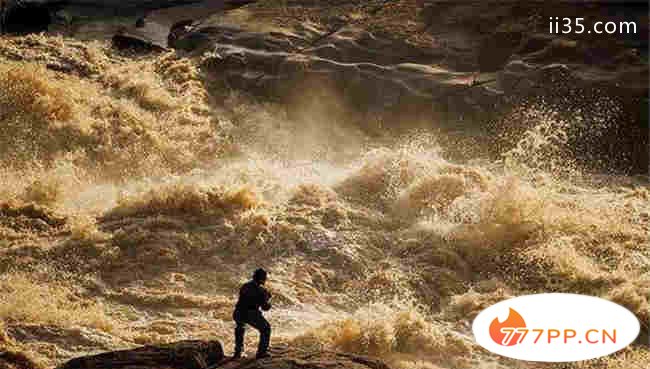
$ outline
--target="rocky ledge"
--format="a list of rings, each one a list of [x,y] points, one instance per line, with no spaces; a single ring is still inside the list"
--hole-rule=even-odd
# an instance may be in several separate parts
[[[284,347],[276,347],[271,349],[272,357],[258,360],[247,358],[235,360],[224,355],[223,348],[219,341],[181,341],[164,345],[146,346],[135,349],[103,353],[98,355],[76,358],[61,365],[56,369],[116,369],[120,368],[139,369],[158,369],[162,368],[189,369],[276,369],[282,368],[321,369],[331,368],[350,369],[390,369],[387,365],[376,359],[350,354],[327,351],[312,352]]]

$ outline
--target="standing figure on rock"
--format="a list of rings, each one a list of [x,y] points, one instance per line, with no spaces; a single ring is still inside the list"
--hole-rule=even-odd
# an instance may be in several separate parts
[[[268,349],[270,342],[271,328],[269,323],[264,317],[260,309],[264,311],[270,310],[271,306],[270,302],[271,295],[263,286],[267,279],[267,272],[263,269],[258,269],[254,272],[252,280],[244,284],[240,289],[238,301],[233,314],[233,318],[236,322],[235,335],[235,351],[233,356],[235,359],[240,358],[243,350],[245,330],[246,324],[251,325],[260,332],[260,338],[256,358],[262,358],[269,357]]]

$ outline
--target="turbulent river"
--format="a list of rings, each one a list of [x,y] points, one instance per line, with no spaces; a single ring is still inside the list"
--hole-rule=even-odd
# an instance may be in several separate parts
[[[0,347],[26,354],[40,365],[51,366],[83,354],[190,338],[219,338],[230,353],[234,325],[230,318],[238,287],[258,265],[267,268],[275,308],[267,315],[273,327],[272,343],[342,350],[380,356],[396,368],[541,368],[561,366],[510,361],[487,353],[476,345],[471,334],[471,321],[483,308],[511,296],[550,291],[581,293],[610,299],[629,308],[640,320],[647,338],[650,306],[650,189],[641,177],[587,173],[571,155],[564,130],[570,123],[542,104],[532,104],[520,110],[530,124],[498,158],[478,156],[461,160],[450,153],[459,151],[458,142],[439,129],[436,121],[394,134],[367,132],[368,123],[330,113],[331,102],[306,102],[298,114],[288,114],[285,105],[259,102],[235,91],[214,91],[196,59],[181,58],[172,53],[142,56],[117,54],[101,43],[84,43],[47,36],[24,36],[34,51],[34,61],[0,59]],[[576,368],[643,368],[648,364],[648,349],[640,343],[612,357],[572,365]],[[35,61],[64,57],[76,72],[64,73],[41,67]],[[0,39],[2,50],[18,47],[13,39]],[[253,350],[255,333],[248,333],[248,350]]]

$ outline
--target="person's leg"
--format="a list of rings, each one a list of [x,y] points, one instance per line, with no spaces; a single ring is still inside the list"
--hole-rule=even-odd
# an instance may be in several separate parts
[[[242,321],[237,320],[239,321],[236,321],[235,336],[235,349],[233,357],[237,358],[241,357],[241,355],[243,351],[244,337],[245,333],[245,323]]]
[[[257,355],[267,354],[270,344],[271,331],[271,327],[268,321],[261,315],[261,319],[263,323],[260,332],[260,341],[258,347]]]
[[[271,326],[261,313],[258,312],[253,314],[249,314],[247,322],[249,324],[258,330],[260,334],[260,339],[258,347],[257,356],[265,355],[267,354],[270,342],[271,330]]]

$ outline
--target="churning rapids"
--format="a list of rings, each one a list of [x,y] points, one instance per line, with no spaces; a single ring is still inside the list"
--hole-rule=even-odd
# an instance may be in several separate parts
[[[35,366],[52,366],[79,355],[183,339],[221,338],[230,353],[234,325],[230,317],[238,285],[259,265],[268,269],[275,307],[268,315],[274,329],[272,343],[340,350],[378,356],[395,368],[548,368],[556,366],[510,361],[490,354],[476,346],[471,335],[470,322],[484,308],[509,296],[552,291],[582,293],[610,299],[630,309],[641,321],[646,338],[650,319],[650,187],[638,176],[593,174],[583,170],[570,149],[565,130],[571,123],[541,102],[523,106],[514,113],[530,122],[496,158],[438,128],[434,121],[397,131],[380,129],[391,124],[368,116],[332,114],[338,96],[329,93],[328,101],[295,99],[292,109],[280,103],[260,102],[238,91],[213,86],[203,71],[201,57],[185,58],[170,52],[142,55],[119,54],[104,43],[75,41],[53,36],[0,37],[1,55],[22,54],[22,58],[0,58],[0,348],[26,354]],[[649,361],[648,347],[638,344],[612,357],[571,365],[575,368],[643,368]],[[477,155],[458,159],[459,145],[465,145]],[[64,60],[66,71],[41,66]],[[249,350],[255,337],[249,333]]]

